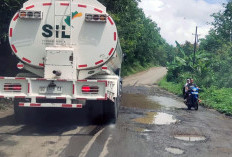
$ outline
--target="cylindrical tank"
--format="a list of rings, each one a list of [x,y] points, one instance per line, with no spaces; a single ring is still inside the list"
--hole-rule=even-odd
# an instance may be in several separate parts
[[[115,23],[111,17],[106,12],[106,8],[97,1],[95,0],[30,0],[25,2],[22,9],[15,14],[10,24],[9,33],[9,40],[12,50],[20,60],[30,66],[37,68],[44,68],[44,60],[46,57],[46,47],[73,47],[77,65],[76,66],[76,70],[92,69],[106,64],[114,70],[121,68],[122,54],[118,38],[118,35]]]

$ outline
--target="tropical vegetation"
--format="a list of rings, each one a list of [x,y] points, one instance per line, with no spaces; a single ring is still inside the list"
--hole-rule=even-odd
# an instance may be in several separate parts
[[[145,16],[143,10],[138,7],[139,0],[99,0],[102,4],[106,6],[108,12],[113,18],[116,22],[119,34],[121,46],[123,51],[126,56],[125,62],[123,64],[123,75],[127,75],[138,71],[143,70],[155,65],[165,65],[169,49],[172,49],[161,36],[160,33],[160,29],[154,21],[149,18]],[[7,40],[8,36],[8,29],[10,21],[13,16],[17,10],[21,8],[22,4],[27,0],[2,0],[0,4],[0,11],[1,15],[0,22],[1,23],[0,28],[0,58],[12,58],[9,60],[15,59],[15,57],[12,57],[10,47]],[[14,68],[15,69],[10,71],[16,71],[14,61],[12,67],[8,67],[0,68],[0,72],[7,76],[8,72],[6,69]]]
[[[224,4],[224,10],[213,14],[214,21],[212,23],[213,27],[205,39],[201,39],[196,54],[195,58],[195,63],[194,65],[193,45],[187,41],[185,44],[181,45],[177,42],[176,52],[174,53],[174,57],[172,61],[168,63],[168,74],[166,78],[160,82],[160,85],[169,90],[173,90],[173,87],[179,88],[181,89],[186,81],[186,78],[194,78],[197,85],[203,89],[201,96],[202,101],[204,105],[215,108],[220,111],[224,113],[232,115],[232,67],[232,11],[232,2],[228,2],[227,4]],[[177,94],[181,94],[180,90]]]

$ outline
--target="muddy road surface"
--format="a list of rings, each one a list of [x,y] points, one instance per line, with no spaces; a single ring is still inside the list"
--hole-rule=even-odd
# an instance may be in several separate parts
[[[232,119],[212,110],[206,109],[200,106],[199,111],[191,110],[187,110],[182,99],[161,89],[154,84],[158,80],[164,76],[166,72],[166,68],[153,68],[145,72],[128,77],[124,79],[123,96],[118,119],[116,125],[107,124],[103,125],[94,125],[88,122],[88,115],[85,114],[86,110],[81,110],[75,111],[71,110],[51,111],[44,112],[36,123],[20,124],[14,120],[13,111],[10,107],[7,111],[0,111],[0,157],[79,157],[103,157],[107,156],[112,157],[141,157],[146,156],[150,157],[159,156],[170,156],[217,157],[232,156]]]

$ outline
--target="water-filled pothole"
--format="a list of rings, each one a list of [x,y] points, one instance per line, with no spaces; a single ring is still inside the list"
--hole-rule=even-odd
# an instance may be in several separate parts
[[[165,97],[159,96],[148,96],[148,98],[149,100],[159,104],[166,108],[185,108],[185,104],[184,103],[179,101],[172,98]]]
[[[145,128],[144,128],[137,127],[133,128],[133,132],[134,131],[143,133],[141,132],[152,132],[152,130],[145,129]]]
[[[154,101],[148,99],[147,96],[138,94],[123,94],[122,97],[122,106],[128,107],[131,108],[149,109],[153,109],[156,110],[161,108],[161,105]]]
[[[134,119],[133,121],[134,121],[138,123],[145,124],[149,124],[164,125],[169,125],[173,123],[176,123],[178,120],[173,117],[174,116],[169,114],[158,112],[159,113],[155,112],[148,112],[146,115],[146,116]]]
[[[174,138],[185,141],[195,142],[198,141],[202,141],[206,140],[206,137],[197,135],[178,135],[174,136]]]
[[[180,155],[184,153],[184,151],[178,148],[171,147],[169,148],[165,148],[166,151],[173,154],[178,155]]]

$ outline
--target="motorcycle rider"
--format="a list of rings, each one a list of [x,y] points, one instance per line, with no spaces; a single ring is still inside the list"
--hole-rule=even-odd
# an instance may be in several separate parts
[[[190,82],[187,86],[187,90],[190,90],[192,86],[193,87],[197,87],[196,83],[195,85],[194,82],[194,78],[193,80],[191,77]]]
[[[196,87],[198,88],[196,84],[194,82],[194,78],[193,80],[191,77],[190,82],[187,86],[186,91],[186,100],[188,98],[189,92],[191,88]]]

